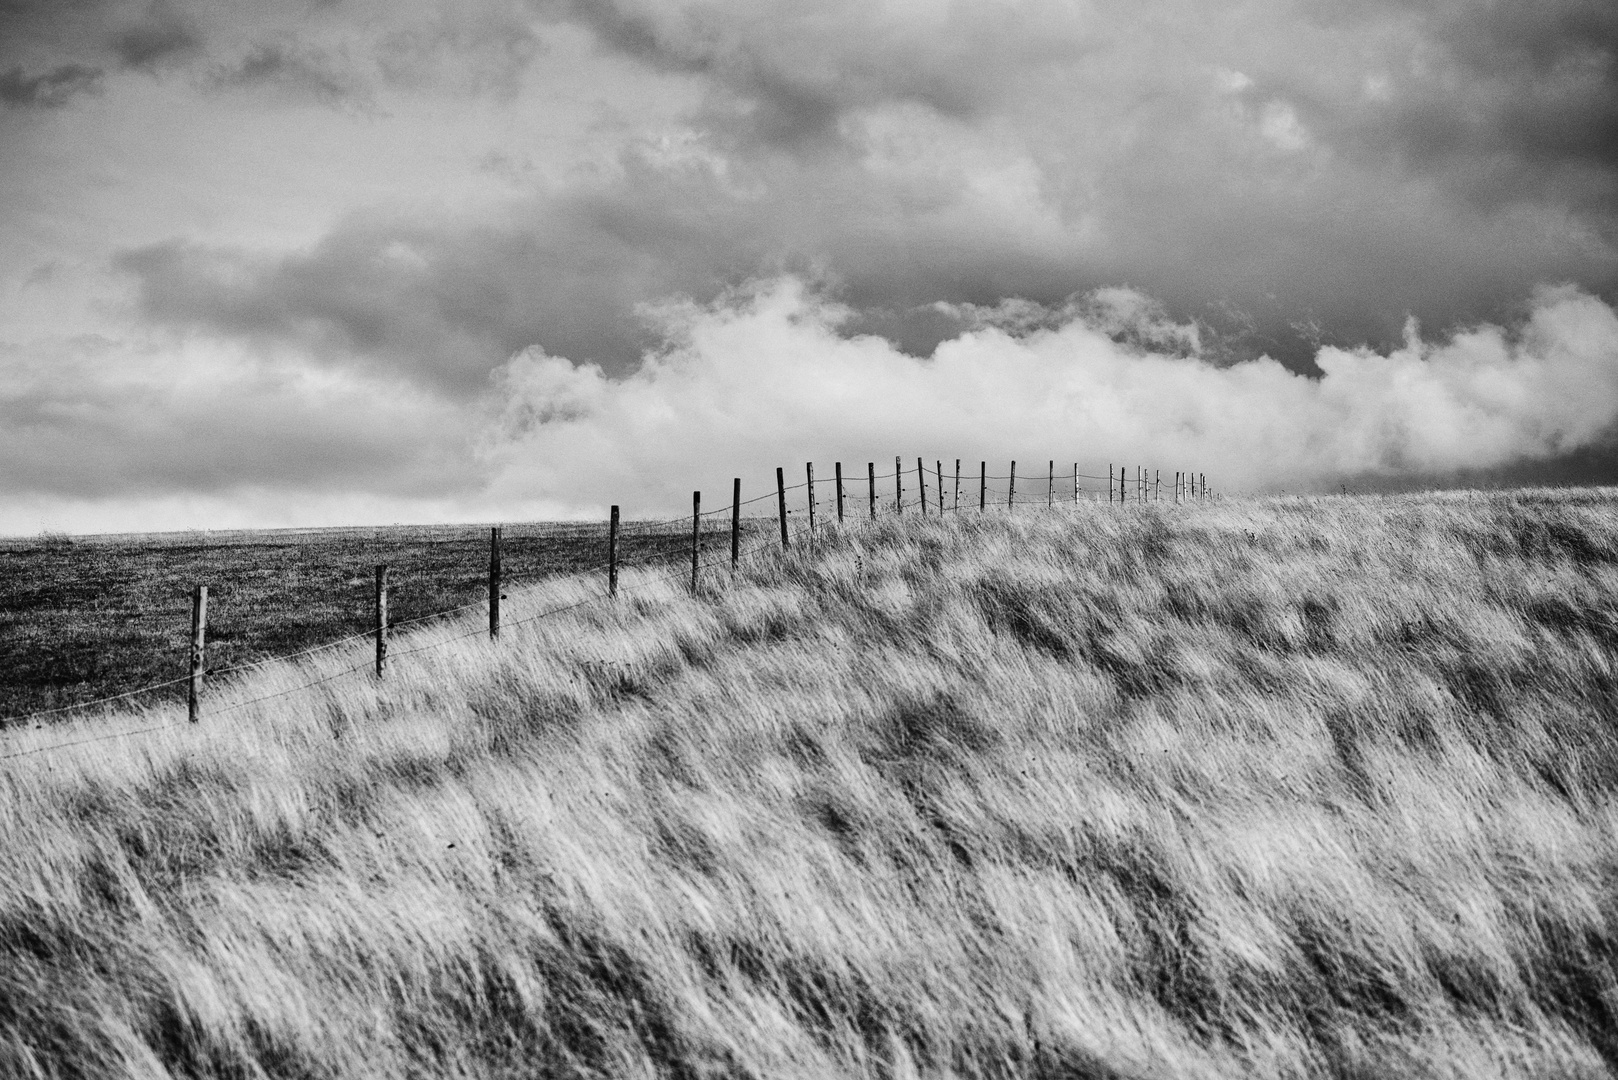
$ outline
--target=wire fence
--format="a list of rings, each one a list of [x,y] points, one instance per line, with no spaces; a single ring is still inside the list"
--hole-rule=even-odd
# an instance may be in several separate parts
[[[808,465],[805,480],[788,486],[780,469],[774,491],[664,520],[619,522],[615,506],[611,524],[554,524],[493,528],[488,539],[488,574],[467,572],[468,537],[437,543],[461,549],[452,567],[457,586],[487,590],[479,598],[390,620],[383,567],[377,565],[374,626],[301,648],[212,667],[206,665],[206,589],[196,590],[191,611],[194,638],[189,673],[92,699],[0,717],[0,730],[134,702],[141,697],[188,685],[191,720],[199,715],[198,695],[207,681],[236,675],[231,687],[249,686],[239,676],[275,665],[295,664],[367,640],[378,644],[377,656],[262,695],[236,701],[208,700],[208,717],[224,715],[369,670],[382,678],[386,663],[476,637],[498,638],[501,628],[521,626],[676,580],[698,581],[707,572],[813,539],[819,527],[887,517],[1059,507],[1086,501],[1128,503],[1200,501],[1210,496],[1202,475],[1178,471],[1166,490],[1159,470],[1109,468],[1107,475],[1083,473],[1076,467],[1057,473],[1054,461],[1035,473],[989,473],[984,462],[973,475],[958,460],[947,473],[941,459],[906,470],[901,459],[892,471],[877,472],[872,462],[863,474],[816,478]],[[592,578],[606,573],[608,586],[585,598],[501,622],[500,606],[506,587],[562,577]],[[387,636],[406,627],[420,630],[475,610],[490,612],[490,624],[424,641],[418,634],[406,649],[387,652]],[[67,740],[0,754],[0,761],[185,726],[183,721],[172,721]],[[550,547],[574,545],[573,558],[552,558],[507,570],[503,557],[511,542],[537,539]],[[620,586],[618,573],[677,563],[680,569]],[[132,617],[178,619],[185,612],[171,603],[160,610],[131,612]],[[167,573],[160,559],[135,558],[131,564],[161,578]],[[576,557],[587,547],[604,555],[593,562]]]

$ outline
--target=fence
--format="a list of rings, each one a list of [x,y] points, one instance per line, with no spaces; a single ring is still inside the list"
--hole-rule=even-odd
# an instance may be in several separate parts
[[[833,477],[816,480],[813,463],[806,464],[804,481],[788,485],[785,470],[777,467],[775,490],[743,500],[740,477],[733,480],[730,503],[704,512],[700,492],[693,492],[692,514],[659,521],[624,523],[618,506],[612,506],[599,562],[569,571],[578,577],[605,573],[605,590],[597,596],[504,621],[504,589],[520,577],[506,574],[506,527],[489,527],[483,598],[402,619],[390,619],[391,566],[374,565],[369,628],[301,649],[209,670],[209,588],[199,583],[191,591],[189,650],[185,674],[92,700],[0,718],[0,729],[119,703],[185,684],[188,722],[195,723],[369,669],[376,679],[385,679],[390,663],[403,656],[483,634],[498,643],[503,627],[520,625],[619,596],[621,570],[681,560],[681,570],[642,582],[637,589],[679,578],[697,591],[704,571],[728,567],[733,573],[743,559],[812,539],[821,527],[909,512],[926,516],[1077,504],[1086,498],[1123,507],[1131,503],[1200,501],[1210,496],[1203,474],[1177,470],[1165,485],[1161,470],[1109,465],[1106,476],[1082,473],[1077,466],[1058,474],[1054,460],[1043,470],[1020,476],[1014,460],[1005,474],[991,474],[982,460],[974,477],[958,458],[947,473],[942,459],[917,459],[913,470],[896,456],[894,471],[878,473],[874,462],[867,463],[863,486],[836,462]],[[270,694],[208,709],[204,691],[209,680],[308,657],[369,638],[372,653],[364,662]],[[487,625],[396,653],[389,648],[392,634],[402,628],[437,621],[478,608],[487,610]],[[58,743],[0,755],[2,760],[173,727],[172,722]],[[549,531],[555,543],[576,544],[593,539],[587,527],[565,526]],[[788,494],[803,492],[801,508],[788,507]],[[758,515],[760,503],[773,503],[773,514]]]

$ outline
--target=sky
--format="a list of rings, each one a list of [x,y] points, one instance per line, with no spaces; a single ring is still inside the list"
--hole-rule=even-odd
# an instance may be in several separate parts
[[[822,474],[896,456],[1197,470],[1228,493],[1510,482],[1618,483],[1618,6],[1606,0],[1208,0],[781,3],[777,0],[0,0],[0,534],[596,517],[616,503],[631,517],[680,511],[696,488],[717,506],[741,475],[747,496],[814,460]]]

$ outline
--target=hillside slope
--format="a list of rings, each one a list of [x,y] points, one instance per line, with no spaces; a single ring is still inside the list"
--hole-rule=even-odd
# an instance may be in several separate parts
[[[621,598],[415,653],[406,638],[386,682],[352,674],[197,725],[0,761],[0,1074],[11,1076],[466,1076],[887,1077],[1610,1076],[1618,1069],[1618,497],[1608,491],[1270,501],[878,522],[758,559],[695,597],[647,579]],[[362,650],[262,672],[232,692],[247,700],[363,662]],[[512,599],[533,605],[585,598],[599,582],[568,582]],[[7,733],[0,753],[29,748],[33,733]]]

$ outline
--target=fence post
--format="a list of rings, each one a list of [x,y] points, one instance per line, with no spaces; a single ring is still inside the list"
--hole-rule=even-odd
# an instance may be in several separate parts
[[[780,531],[783,550],[788,550],[790,545],[787,518],[787,512],[784,483],[784,473],[782,468],[778,466],[777,470],[778,496],[778,503]]]
[[[877,512],[876,480],[874,470],[874,462],[868,462],[869,507],[870,511],[870,519],[875,520]]]
[[[806,466],[808,513],[809,530],[812,538],[814,536],[816,525],[816,508],[813,463],[809,462]]]
[[[986,461],[980,460],[980,514],[986,510]]]
[[[188,719],[192,724],[200,720],[200,699],[204,674],[206,625],[208,588],[204,585],[196,585],[193,590],[192,631],[188,693]]]
[[[500,629],[500,607],[502,583],[501,548],[502,526],[492,526],[490,542],[489,589],[489,634],[491,641],[498,640]]]
[[[1107,480],[1108,490],[1108,503],[1113,503],[1113,472],[1111,463],[1108,464],[1108,476]]]
[[[961,480],[961,459],[956,459],[955,464],[953,510],[958,512],[959,508],[960,478]]]
[[[617,588],[618,573],[617,560],[617,541],[619,525],[619,506],[614,504],[611,508],[609,527],[609,553],[608,565],[609,573],[609,597],[615,597]]]
[[[844,522],[844,489],[841,462],[839,461],[834,464],[835,476],[836,501],[837,519],[840,525]]]
[[[1047,500],[1047,510],[1053,509],[1054,504],[1054,461],[1052,458],[1049,462],[1048,497]]]
[[[388,567],[384,565],[376,565],[375,571],[374,631],[375,635],[375,673],[378,678],[383,677],[387,666],[388,608]]]
[[[895,510],[896,514],[902,514],[902,458],[897,455],[895,460],[896,464],[895,475],[896,487],[896,505]]]
[[[925,475],[923,461],[918,457],[917,462],[919,497],[921,514],[925,517],[927,510],[927,503],[925,485]]]
[[[1016,476],[1015,469],[1016,463],[1013,459],[1010,466],[1010,471],[1008,487],[1008,513],[1014,512],[1015,492],[1015,482]]]
[[[701,523],[700,500],[700,491],[693,491],[693,511],[691,553],[691,590],[694,594],[697,590],[700,546],[700,529]]]
[[[1199,473],[1198,491],[1201,498],[1206,498],[1206,482],[1205,475]]]
[[[935,458],[935,465],[937,480],[937,498],[939,515],[942,519],[944,513],[943,500],[943,482],[942,465],[941,460]]]
[[[739,541],[741,478],[733,478],[733,510],[731,528],[731,564],[733,575],[737,567],[739,560]]]
[[[1073,463],[1073,496],[1075,507],[1080,503],[1080,490],[1078,468],[1078,462]]]

